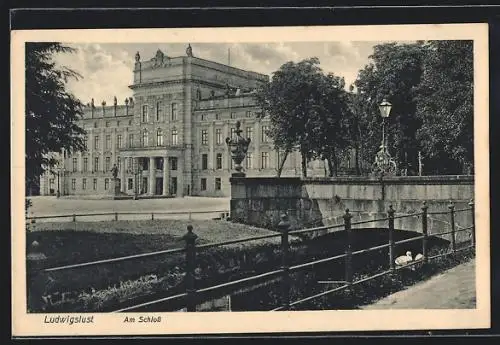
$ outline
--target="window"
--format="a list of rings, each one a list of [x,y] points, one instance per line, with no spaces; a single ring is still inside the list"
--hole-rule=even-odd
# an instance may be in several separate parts
[[[207,119],[206,114],[201,114],[201,121],[205,121]]]
[[[215,178],[215,189],[216,191],[221,190],[221,178]]]
[[[177,170],[178,160],[177,162],[177,157],[171,157],[170,160],[170,170]]]
[[[120,121],[117,121],[116,126],[119,127],[120,125]]]
[[[202,145],[208,145],[208,131],[206,129],[202,129],[204,130],[201,130],[201,137]]]
[[[112,158],[108,157],[105,157],[105,171],[110,171],[110,161],[111,163],[110,159]]]
[[[231,128],[230,133],[232,134],[230,135],[233,140],[236,136],[236,128]]]
[[[208,155],[206,154],[202,154],[202,170],[204,170],[208,169]]]
[[[216,120],[220,120],[220,113],[216,113],[216,117],[215,115],[216,119]]]
[[[232,112],[230,114],[230,118],[232,119],[236,118],[236,113]]]
[[[148,146],[149,140],[148,132],[147,129],[144,129],[142,135],[142,146],[144,147]]]
[[[246,111],[246,117],[249,118],[253,115],[252,114],[251,111]]]
[[[201,192],[202,191],[206,191],[207,187],[207,179],[205,178],[201,178],[200,185]]]
[[[253,140],[253,127],[246,127],[246,137],[250,139],[251,140]]]
[[[133,180],[134,179],[130,178],[128,180],[128,188],[129,190],[133,189]]]
[[[93,190],[97,190],[97,180],[95,177],[93,180]]]
[[[121,158],[119,157],[117,157],[117,167],[118,171],[121,171]]]
[[[71,186],[72,190],[75,190],[76,188],[76,180],[74,177],[71,181]]]
[[[177,103],[172,103],[171,108],[171,121],[177,121],[177,117],[178,115],[177,111],[178,111],[177,107]]]
[[[267,169],[269,164],[269,153],[267,152],[262,152],[261,157],[261,168],[263,169]]]
[[[219,145],[223,143],[222,136],[222,130],[221,128],[217,128],[216,131],[216,144]]]
[[[95,157],[94,160],[94,167],[93,171],[97,172],[98,170],[99,172],[99,157]]]
[[[118,135],[117,136],[117,148],[122,148],[122,135],[120,134]]]
[[[89,158],[85,157],[83,159],[83,171],[86,172],[88,171],[88,159]]]
[[[162,106],[161,102],[157,102],[156,105],[156,121],[158,122],[162,120]]]
[[[104,189],[107,190],[109,189],[109,179],[107,178],[105,178],[105,182]]]
[[[111,147],[111,135],[106,135],[106,149],[110,149]]]
[[[129,148],[135,147],[134,146],[134,136],[133,134],[129,134],[128,138],[129,142]]]
[[[262,126],[262,132],[261,141],[263,142],[267,142],[269,141],[269,137],[268,137],[267,133],[269,129],[269,127],[267,126]]]
[[[94,149],[96,150],[100,148],[99,137],[97,134],[94,138]]]
[[[217,153],[216,156],[216,169],[222,169],[222,153]]]
[[[132,168],[132,158],[128,158],[127,161],[127,169],[130,171]]]
[[[82,180],[82,189],[85,190],[86,190],[87,184],[87,180],[88,179],[84,178]]]
[[[158,129],[156,135],[156,145],[158,146],[162,146],[163,144],[163,133],[162,129]]]
[[[178,143],[178,134],[176,129],[173,129],[172,132],[172,145],[177,145]]]
[[[83,140],[83,144],[85,149],[88,149],[88,137],[86,136],[84,136]]]
[[[247,153],[246,158],[246,162],[245,160],[246,166],[245,164],[246,169],[252,169],[252,153],[248,152],[250,153]]]
[[[106,121],[105,126],[108,127],[109,127],[110,122],[108,121]]]
[[[142,122],[148,122],[148,105],[143,105],[142,108]]]
[[[155,169],[160,170],[164,169],[163,168],[163,158],[161,157],[155,157]]]
[[[73,158],[72,161],[72,168],[73,172],[76,172],[78,167],[77,160],[77,158]]]
[[[197,100],[200,100],[202,97],[201,91],[202,90],[198,89],[197,88],[196,95]]]

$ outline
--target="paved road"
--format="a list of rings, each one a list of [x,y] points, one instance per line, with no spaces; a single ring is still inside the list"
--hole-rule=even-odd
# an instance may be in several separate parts
[[[465,263],[446,271],[423,282],[417,284],[407,289],[391,295],[369,306],[362,307],[362,309],[474,309],[476,305],[475,280],[475,259]]]

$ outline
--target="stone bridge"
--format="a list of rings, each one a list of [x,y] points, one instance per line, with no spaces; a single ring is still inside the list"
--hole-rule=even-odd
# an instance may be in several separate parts
[[[343,215],[348,208],[353,216],[352,223],[371,220],[372,222],[353,226],[352,228],[387,228],[387,220],[375,221],[387,217],[388,206],[392,204],[395,211],[395,228],[408,231],[422,232],[421,209],[425,200],[428,207],[428,230],[430,235],[450,231],[450,211],[448,207],[451,201],[455,206],[455,225],[457,230],[471,226],[473,218],[468,204],[474,197],[474,177],[461,175],[443,176],[401,176],[380,178],[354,177],[322,178],[257,178],[231,177],[231,218],[235,221],[267,228],[275,228],[281,213],[286,212],[294,229],[327,225],[332,226],[343,224]],[[456,241],[468,240],[468,232],[459,232]],[[342,226],[328,231],[343,231]],[[403,215],[409,217],[397,218]]]

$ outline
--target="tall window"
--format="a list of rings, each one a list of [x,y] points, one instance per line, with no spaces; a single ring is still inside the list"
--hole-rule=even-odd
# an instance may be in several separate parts
[[[253,127],[246,127],[246,137],[252,140],[253,140]]]
[[[148,120],[148,105],[143,105],[142,108],[142,122],[148,122],[149,118]]]
[[[237,118],[236,117],[236,113],[235,112],[231,112],[230,114],[230,118],[233,119]]]
[[[246,111],[246,117],[249,118],[253,115],[252,114],[251,111]]]
[[[84,148],[87,149],[88,149],[88,136],[84,136],[83,140]]]
[[[83,159],[83,171],[86,172],[88,171],[88,159],[89,158],[85,157]]]
[[[204,170],[208,169],[208,155],[206,154],[202,154],[202,170]]]
[[[128,180],[128,190],[134,189],[133,188],[133,180],[134,179],[130,178]]]
[[[122,148],[122,135],[120,134],[118,135],[117,136],[117,148]]]
[[[73,172],[76,172],[78,167],[78,165],[77,158],[73,158],[72,161],[72,166]]]
[[[262,132],[261,141],[264,142],[268,142],[269,140],[268,134],[267,133],[269,129],[269,127],[267,126],[262,126]]]
[[[216,120],[220,120],[220,113],[216,113],[215,118],[216,116]]]
[[[202,145],[208,145],[208,130],[204,129],[202,130],[201,131],[201,139]]]
[[[156,145],[158,146],[162,146],[163,144],[163,133],[162,129],[158,129],[156,133]]]
[[[177,166],[178,164],[177,157],[172,157],[169,159],[170,165],[170,170],[174,170],[175,171],[177,170]]]
[[[97,180],[95,177],[93,180],[93,190],[97,190]]]
[[[106,135],[106,149],[110,149],[111,147],[111,135]]]
[[[111,158],[109,157],[105,157],[105,171],[110,171],[110,166]]]
[[[72,190],[75,190],[76,188],[76,180],[74,177],[71,181],[71,186]]]
[[[97,150],[100,148],[99,137],[97,134],[94,138],[94,149]]]
[[[177,121],[178,114],[177,103],[172,103],[171,108],[171,120],[173,121]]]
[[[216,128],[216,144],[219,145],[223,143],[222,136],[222,129],[220,128]]]
[[[132,158],[128,158],[127,161],[127,169],[130,171],[132,168]]]
[[[130,143],[128,143],[129,147],[130,148],[134,147],[134,136],[133,134],[129,134],[128,138],[128,142]]]
[[[246,162],[245,160],[246,166],[245,164],[246,169],[252,169],[252,153],[248,152],[246,156]]]
[[[99,157],[95,157],[94,160],[94,172],[100,171],[99,170]]]
[[[217,191],[221,190],[221,178],[215,178],[215,190]]]
[[[87,180],[88,179],[84,178],[82,180],[82,189],[85,190],[86,190],[87,184]]]
[[[109,178],[105,178],[105,184],[104,189],[107,190],[109,189]]]
[[[217,153],[216,156],[216,169],[222,169],[222,153]]]
[[[206,191],[207,187],[207,179],[205,178],[201,178],[200,185],[200,190],[202,191]]]
[[[230,132],[231,134],[230,136],[233,140],[236,136],[236,128],[231,128]]]
[[[267,169],[269,165],[269,153],[267,152],[262,152],[261,155],[261,168],[263,169]]]
[[[144,129],[142,135],[142,146],[144,147],[148,146],[149,140],[148,132],[147,129]]]
[[[161,102],[157,102],[156,105],[156,120],[157,122],[161,121],[162,117],[162,104]]]
[[[172,132],[172,145],[177,145],[178,143],[178,133],[176,129],[173,129]]]
[[[121,158],[119,157],[117,157],[117,167],[118,171],[121,171]]]

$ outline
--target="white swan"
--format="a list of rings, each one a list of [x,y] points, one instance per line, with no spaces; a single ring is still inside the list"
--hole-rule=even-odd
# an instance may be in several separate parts
[[[395,264],[398,266],[404,266],[413,261],[412,253],[409,250],[408,252],[407,250],[406,255],[397,257],[395,260]]]
[[[423,259],[424,258],[423,254],[419,253],[415,256],[414,261],[418,261]]]

